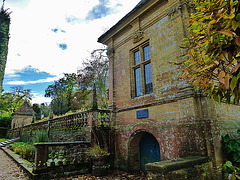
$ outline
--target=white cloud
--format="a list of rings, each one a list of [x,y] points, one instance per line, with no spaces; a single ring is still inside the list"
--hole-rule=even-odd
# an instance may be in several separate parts
[[[51,102],[51,98],[45,97],[41,94],[37,93],[33,93],[33,97],[31,102],[33,103],[31,104],[38,103],[36,104],[46,103],[50,103]]]
[[[99,4],[99,0],[44,0],[39,1],[35,0],[23,0],[21,5],[18,0],[7,0],[5,3],[5,8],[10,8],[9,11],[12,11],[11,17],[10,34],[8,57],[5,76],[14,78],[15,72],[18,72],[29,66],[43,72],[45,72],[58,77],[64,73],[69,73],[76,72],[77,67],[81,66],[84,59],[89,56],[89,53],[93,50],[102,47],[103,45],[96,42],[98,38],[106,30],[103,30],[112,26],[132,9],[140,0],[109,0],[107,6],[111,8],[111,13],[101,19],[97,19],[90,21],[85,20],[88,13],[92,8]],[[51,82],[56,78],[48,78],[35,81],[8,81],[9,84],[15,84],[19,85],[32,84],[44,82]],[[63,50],[59,48],[59,44],[67,44],[67,49]],[[56,33],[51,30],[57,28],[66,32],[59,31]],[[67,22],[67,17],[72,19],[71,23]]]
[[[52,77],[45,79],[41,79],[34,81],[10,81],[5,84],[9,85],[25,85],[34,84],[41,83],[52,82],[60,79],[61,78],[63,77],[61,76],[55,76],[57,77]]]
[[[114,7],[118,4],[123,4],[122,6],[118,6],[119,12],[105,17],[103,18],[88,22],[84,21],[88,11],[98,4],[98,0],[70,0],[66,2],[65,0],[53,0],[49,1],[45,0],[39,1],[31,0],[26,9],[20,9],[15,7],[11,7],[12,14],[11,17],[10,36],[8,60],[7,64],[6,73],[10,73],[14,69],[22,69],[25,67],[30,65],[35,68],[53,74],[59,74],[65,72],[69,73],[75,71],[77,66],[81,66],[82,60],[93,50],[100,47],[101,45],[97,43],[97,39],[103,32],[103,27],[110,27],[116,23],[121,18],[137,4],[138,0],[132,1],[123,0],[125,1],[113,0],[109,1],[109,6]],[[72,25],[66,21],[66,16],[75,16],[79,21],[79,23]],[[58,47],[57,43],[64,43],[68,46],[67,50],[63,50]],[[56,33],[52,32],[52,28],[59,28],[67,32],[65,33]]]

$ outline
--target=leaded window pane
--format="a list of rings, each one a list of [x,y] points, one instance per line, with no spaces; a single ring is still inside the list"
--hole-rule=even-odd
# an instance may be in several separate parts
[[[149,94],[153,92],[152,81],[152,76],[151,67],[151,63],[147,63],[149,64],[144,65],[145,81],[145,94]]]
[[[136,70],[135,68],[135,96],[137,97],[142,95],[142,91],[141,78],[141,68],[137,68]]]
[[[134,53],[134,57],[135,61],[134,63],[136,63],[133,65],[137,65],[140,64],[140,51],[138,51]]]
[[[144,61],[149,60],[151,58],[150,53],[150,46],[149,45],[143,48],[144,56]]]

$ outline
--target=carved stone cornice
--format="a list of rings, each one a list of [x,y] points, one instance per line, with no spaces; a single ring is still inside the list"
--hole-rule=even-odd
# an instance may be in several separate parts
[[[109,58],[113,57],[115,52],[115,50],[112,46],[112,48],[109,47],[107,50],[107,54]]]
[[[191,2],[187,1],[183,1],[181,2],[180,2],[170,8],[166,10],[167,15],[172,19],[174,19],[179,16],[181,15],[181,11],[183,7],[184,6],[188,7],[186,8],[189,9],[190,12],[193,12],[195,8],[195,4]]]

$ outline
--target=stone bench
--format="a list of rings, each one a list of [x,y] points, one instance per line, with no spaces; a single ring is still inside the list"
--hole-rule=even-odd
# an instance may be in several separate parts
[[[210,176],[209,169],[209,161],[208,157],[199,157],[193,156],[195,157],[191,157],[179,158],[175,160],[171,160],[158,162],[150,163],[146,164],[145,166],[148,173],[148,179],[151,180],[158,180],[173,179],[175,180],[180,179],[178,180],[192,179],[196,180],[201,179],[207,179],[207,176]]]

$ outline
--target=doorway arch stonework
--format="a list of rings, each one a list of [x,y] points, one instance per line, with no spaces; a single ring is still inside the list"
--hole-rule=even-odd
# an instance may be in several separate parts
[[[142,138],[145,134],[149,134],[153,136],[156,140],[157,141],[159,146],[160,146],[160,144],[156,137],[155,133],[151,130],[147,128],[146,129],[140,128],[142,129],[137,129],[137,130],[133,132],[129,139],[128,148],[128,170],[131,171],[137,171],[141,170],[140,167],[140,151],[139,144]],[[159,150],[160,152],[160,149]],[[160,154],[161,156],[161,153]]]

